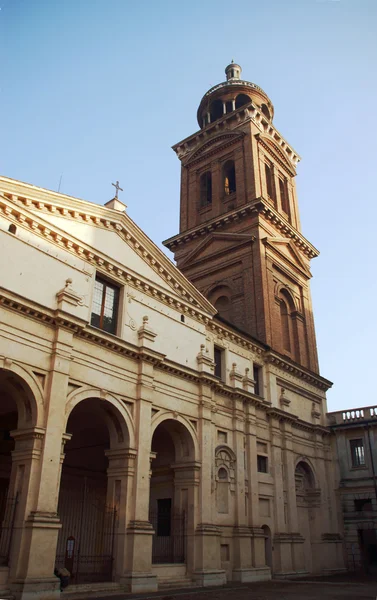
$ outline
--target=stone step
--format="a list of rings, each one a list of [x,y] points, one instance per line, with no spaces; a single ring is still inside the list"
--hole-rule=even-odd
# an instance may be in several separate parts
[[[158,590],[174,589],[189,588],[198,587],[197,584],[187,577],[180,578],[165,578],[161,580],[158,580]]]
[[[107,596],[111,594],[118,594],[122,592],[122,590],[119,584],[114,582],[105,582],[101,583],[74,584],[70,584],[63,592],[64,598],[69,598],[69,600],[76,600],[83,598],[87,598],[95,596],[99,597],[102,596]]]

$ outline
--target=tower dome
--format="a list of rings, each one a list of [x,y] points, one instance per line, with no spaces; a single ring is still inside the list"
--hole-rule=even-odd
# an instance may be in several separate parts
[[[242,67],[233,61],[225,68],[226,77],[226,81],[216,85],[206,92],[200,103],[197,114],[198,124],[202,128],[222,118],[228,113],[235,111],[242,107],[252,103],[260,109],[268,120],[272,121],[274,113],[274,109],[271,101],[265,92],[258,86],[251,82],[241,79]]]

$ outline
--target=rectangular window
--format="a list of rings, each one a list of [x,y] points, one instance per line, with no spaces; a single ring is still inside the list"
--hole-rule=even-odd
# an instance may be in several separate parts
[[[256,364],[253,364],[253,378],[255,382],[254,387],[254,393],[257,395],[261,396],[262,394],[262,367]]]
[[[363,439],[359,438],[360,439],[356,439],[350,440],[350,444],[352,463],[352,467],[360,467],[365,465],[365,461],[364,446]]]
[[[257,455],[257,468],[258,472],[263,473],[268,473],[268,458],[265,456],[261,455]]]
[[[218,442],[222,444],[227,444],[227,432],[221,431],[220,430],[217,432]]]
[[[170,497],[165,499],[157,499],[157,536],[171,536],[171,506],[172,502]]]
[[[214,349],[214,356],[215,368],[214,372],[215,376],[219,378],[219,379],[223,379],[223,362],[224,352],[222,349],[215,346]]]
[[[92,308],[91,321],[91,325],[112,334],[116,333],[118,311],[119,299],[119,288],[116,286],[98,277],[97,277],[95,281]]]
[[[370,498],[362,499],[355,499],[354,501],[354,505],[355,511],[359,512],[366,511],[372,511],[373,509],[372,502]]]
[[[265,163],[265,173],[266,179],[267,195],[268,195],[270,199],[272,199],[274,203],[276,202],[275,191],[275,189],[273,177],[273,170],[272,165]]]

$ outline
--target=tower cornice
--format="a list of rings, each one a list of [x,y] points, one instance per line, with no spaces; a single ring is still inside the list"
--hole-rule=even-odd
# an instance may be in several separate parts
[[[237,131],[238,128],[248,122],[253,122],[257,128],[264,136],[264,140],[270,139],[280,150],[294,168],[301,159],[301,158],[291,145],[287,142],[276,128],[266,118],[262,112],[251,102],[230,113],[226,114],[220,119],[210,124],[174,145],[172,147],[181,161],[185,159],[207,140],[223,132]]]
[[[300,249],[309,259],[319,256],[319,251],[281,215],[276,211],[266,199],[260,197],[232,211],[219,216],[170,238],[162,242],[170,251],[175,251],[179,245],[219,229],[224,229],[236,221],[242,219],[248,215],[257,213],[273,223],[277,230],[279,230],[286,238],[290,238],[296,247]]]

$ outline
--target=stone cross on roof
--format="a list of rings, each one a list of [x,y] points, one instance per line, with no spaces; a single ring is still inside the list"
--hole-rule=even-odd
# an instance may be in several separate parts
[[[112,183],[112,184],[116,189],[116,191],[115,198],[118,199],[118,193],[119,191],[123,191],[123,190],[119,185],[119,181],[116,181],[116,184]]]

